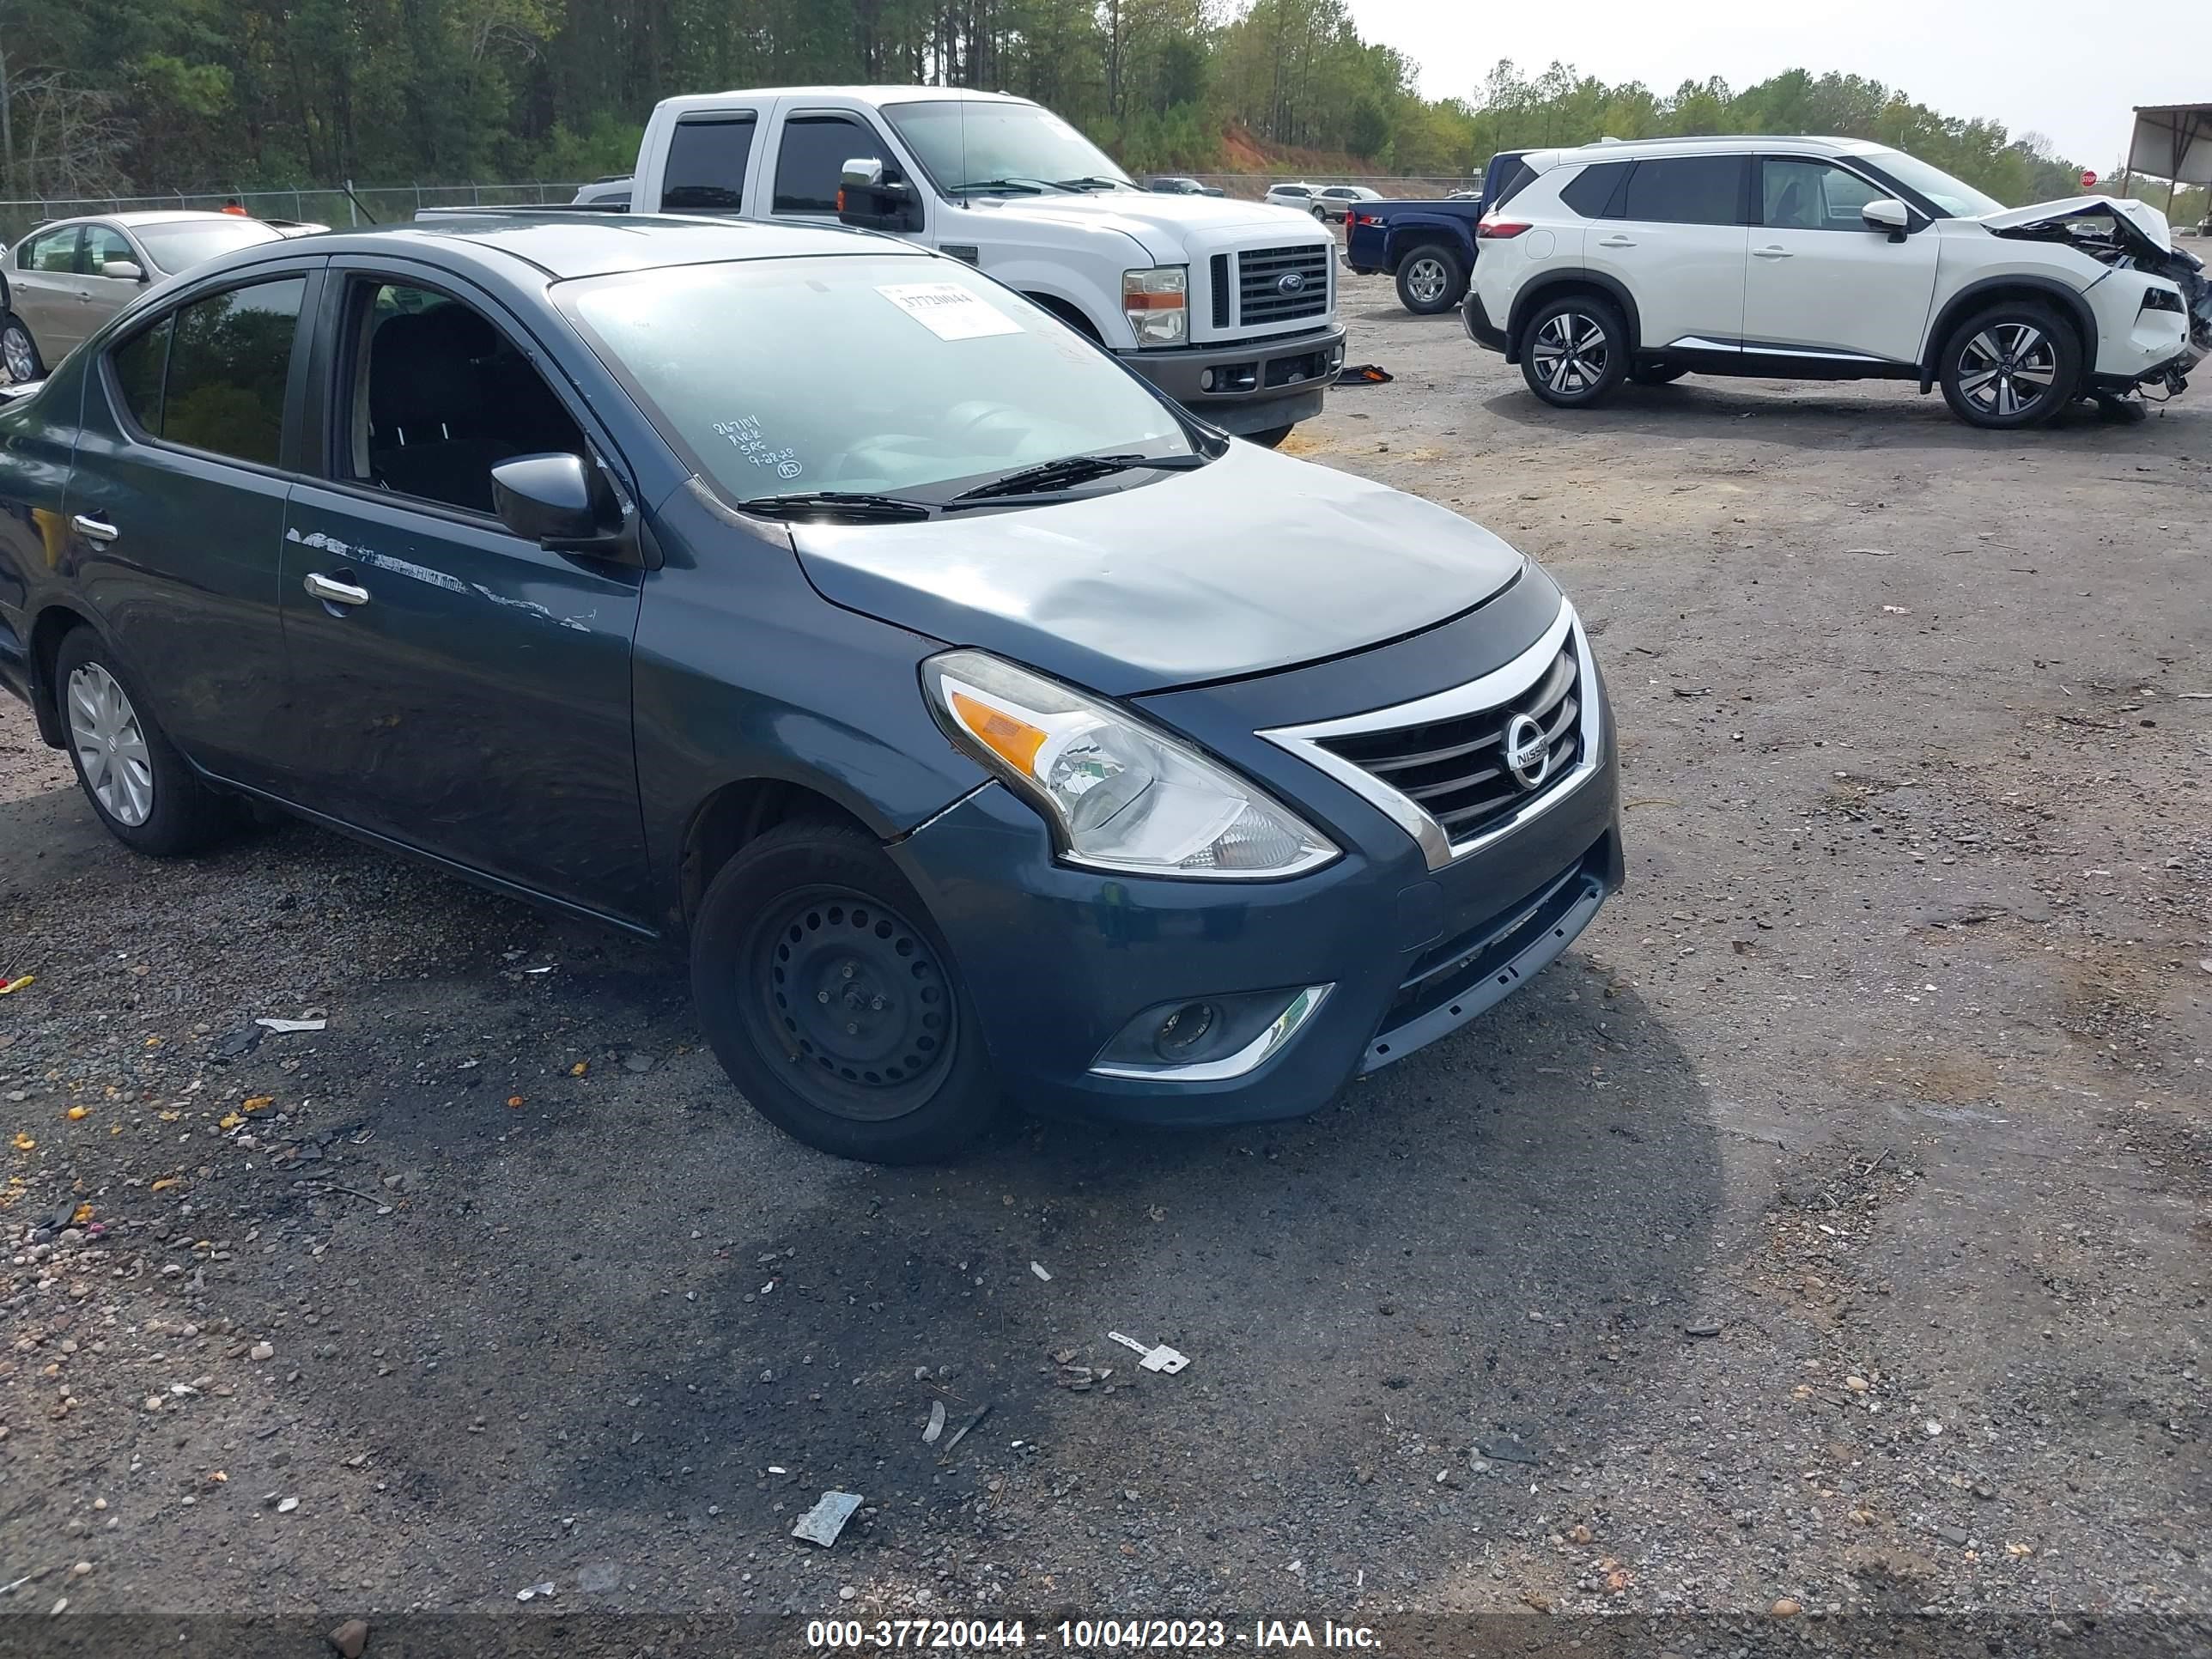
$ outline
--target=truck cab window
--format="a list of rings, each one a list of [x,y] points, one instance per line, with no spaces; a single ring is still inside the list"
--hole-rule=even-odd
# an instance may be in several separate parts
[[[735,212],[739,210],[757,122],[751,112],[689,117],[679,121],[672,135],[659,206],[671,212]]]
[[[869,157],[888,161],[882,141],[863,123],[849,116],[833,114],[799,115],[787,120],[781,131],[772,209],[775,213],[834,215],[844,164],[849,159]]]

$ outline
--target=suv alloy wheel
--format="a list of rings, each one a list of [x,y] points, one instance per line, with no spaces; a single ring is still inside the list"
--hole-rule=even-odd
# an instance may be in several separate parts
[[[1529,389],[1546,402],[1559,407],[1586,407],[1601,402],[1613,392],[1627,371],[1629,352],[1626,325],[1616,307],[1591,295],[1572,295],[1540,306],[1524,328],[1521,354],[1522,372]]]

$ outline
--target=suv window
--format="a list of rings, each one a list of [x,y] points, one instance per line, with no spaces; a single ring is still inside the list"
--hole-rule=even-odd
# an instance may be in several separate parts
[[[305,277],[293,276],[239,287],[185,305],[110,353],[111,367],[130,415],[150,437],[237,459],[272,466],[278,462],[287,383],[305,285]]]
[[[1818,160],[1766,158],[1761,162],[1763,225],[1774,228],[1820,229],[1859,232],[1866,228],[1860,210],[1885,192],[1844,168]]]
[[[844,164],[848,159],[868,157],[888,161],[883,143],[863,123],[849,116],[833,114],[793,116],[782,127],[772,209],[776,213],[834,214]]]
[[[82,251],[86,274],[104,276],[106,265],[112,262],[139,264],[138,256],[127,240],[118,232],[108,227],[91,226],[86,228],[84,245]]]
[[[27,240],[17,250],[17,265],[21,270],[57,273],[74,273],[76,267],[76,254],[82,228],[72,224]]]
[[[1579,216],[1585,218],[1620,217],[1620,188],[1631,170],[1632,163],[1618,161],[1588,165],[1560,190],[1560,200]]]
[[[749,112],[686,118],[678,121],[671,141],[659,206],[670,211],[735,211],[739,210],[757,118]]]
[[[493,512],[492,466],[521,454],[560,451],[588,458],[588,450],[573,418],[534,367],[492,323],[473,307],[447,295],[411,285],[363,280],[352,291],[355,364],[339,477],[397,494],[486,514]]]
[[[1731,225],[1743,223],[1742,193],[1747,158],[1742,155],[1717,155],[1641,160],[1636,163],[1628,182],[1621,217],[1630,221]]]

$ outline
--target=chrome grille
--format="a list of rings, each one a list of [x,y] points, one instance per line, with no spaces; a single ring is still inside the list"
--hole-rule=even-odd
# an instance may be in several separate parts
[[[1310,245],[1245,251],[1237,255],[1239,321],[1245,327],[1269,325],[1326,314],[1328,308],[1329,245]],[[1285,277],[1294,275],[1301,280],[1293,291],[1285,292],[1281,285]]]
[[[1441,826],[1450,842],[1462,843],[1501,823],[1566,781],[1582,759],[1583,690],[1574,635],[1570,631],[1547,671],[1523,693],[1492,708],[1444,720],[1382,731],[1317,738],[1320,746],[1369,774],[1416,804]],[[1549,765],[1536,789],[1526,788],[1505,765],[1504,744],[1510,724],[1525,714],[1541,727]]]
[[[1212,325],[1217,331],[1225,331],[1232,325],[1230,276],[1230,257],[1226,254],[1216,254],[1210,259],[1211,311]]]

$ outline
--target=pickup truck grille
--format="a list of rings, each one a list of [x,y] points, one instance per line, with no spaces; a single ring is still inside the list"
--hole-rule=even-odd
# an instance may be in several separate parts
[[[1462,843],[1503,823],[1571,776],[1582,757],[1581,680],[1574,636],[1571,633],[1547,671],[1529,690],[1497,707],[1439,721],[1384,731],[1320,738],[1322,746],[1367,772],[1414,802],[1436,820],[1453,843]],[[1540,727],[1549,761],[1536,789],[1522,784],[1505,763],[1504,744],[1510,725],[1524,714]]]
[[[1247,250],[1237,255],[1240,324],[1247,328],[1326,315],[1329,307],[1330,248],[1327,244]],[[1298,280],[1286,290],[1284,281],[1294,275]]]

